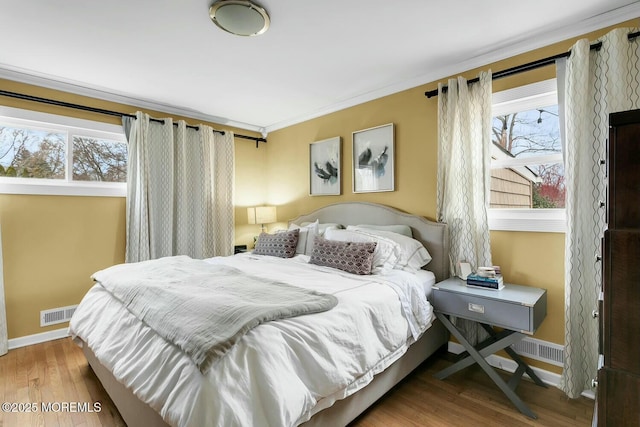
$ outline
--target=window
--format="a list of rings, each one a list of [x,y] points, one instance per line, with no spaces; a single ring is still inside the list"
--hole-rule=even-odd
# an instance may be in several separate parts
[[[72,139],[73,143],[73,180],[82,181],[121,182],[126,182],[127,156],[127,147],[126,143],[87,136],[73,135]]]
[[[0,106],[0,193],[17,194],[81,195],[94,196],[126,196],[127,147],[126,139],[121,126],[17,109]]]
[[[553,79],[497,93],[493,97],[493,115],[491,159],[491,188],[489,212],[489,225],[492,230],[502,230],[564,232],[565,185],[556,80]]]

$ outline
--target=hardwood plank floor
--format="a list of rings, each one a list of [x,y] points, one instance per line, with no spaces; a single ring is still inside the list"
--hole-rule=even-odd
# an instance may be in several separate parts
[[[523,379],[517,393],[538,416],[536,421],[521,414],[479,368],[471,367],[442,381],[435,379],[432,375],[451,363],[445,355],[438,355],[423,364],[407,379],[403,381],[371,408],[352,423],[350,427],[468,426],[590,426],[594,402],[585,398],[570,400],[559,390],[552,387],[545,389]],[[37,412],[0,412],[0,427],[57,426],[92,426],[119,427],[125,425],[117,410],[88,365],[81,350],[67,338],[12,350],[0,359],[0,402],[13,402],[17,404],[36,404]],[[75,402],[93,407],[95,403],[100,403],[100,411],[86,412],[61,411],[56,405],[64,402]],[[51,410],[42,412],[42,405],[49,406]]]
[[[7,412],[4,407],[0,412],[0,427],[17,427],[40,426],[47,427],[70,426],[102,426],[117,427],[126,426],[120,415],[89,366],[80,348],[72,342],[70,338],[67,338],[11,350],[7,355],[0,357],[0,403],[7,402],[16,404]]]
[[[443,380],[435,379],[434,374],[447,367],[452,363],[445,354],[432,357],[416,369],[410,376],[389,392],[372,407],[352,423],[350,427],[415,426],[510,426],[551,426],[556,427],[567,426],[591,426],[594,405],[594,401],[584,397],[574,400],[569,398],[561,391],[555,387],[543,388],[526,379],[522,380],[517,390],[518,395],[538,417],[534,420],[520,413],[484,372],[476,364]],[[501,373],[503,379],[508,380],[509,374]]]

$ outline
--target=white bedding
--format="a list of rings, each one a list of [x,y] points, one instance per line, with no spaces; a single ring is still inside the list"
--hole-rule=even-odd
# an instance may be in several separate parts
[[[166,342],[147,326],[140,322],[98,284],[86,294],[70,323],[71,336],[80,338],[89,345],[100,362],[141,399],[157,410],[169,424],[179,426],[295,426],[307,420],[315,413],[365,386],[372,378],[404,354],[409,344],[430,326],[433,319],[432,310],[425,297],[424,278],[397,269],[384,276],[358,276],[329,268],[306,264],[304,255],[291,260],[242,254],[231,257],[213,258],[206,261],[240,268],[249,273],[334,295],[338,298],[338,305],[330,311],[261,324],[246,335],[204,376],[192,361],[178,349]]]
[[[421,270],[416,273],[418,279],[423,287],[425,296],[428,298],[432,290],[433,285],[435,285],[436,281],[435,275],[431,271],[425,270]]]

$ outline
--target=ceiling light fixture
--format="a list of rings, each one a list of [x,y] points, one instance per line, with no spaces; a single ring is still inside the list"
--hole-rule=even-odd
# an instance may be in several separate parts
[[[210,7],[210,17],[217,26],[225,31],[235,35],[244,36],[256,36],[266,32],[270,24],[270,18],[266,10],[262,7],[248,0],[219,0]]]

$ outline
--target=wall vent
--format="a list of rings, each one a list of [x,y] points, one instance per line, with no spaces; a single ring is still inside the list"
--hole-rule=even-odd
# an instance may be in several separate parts
[[[78,305],[69,306],[40,311],[40,326],[42,327],[66,322],[70,320]]]
[[[532,338],[525,337],[523,340],[511,346],[517,353],[523,356],[548,363],[553,365],[562,367],[564,360],[564,346]]]

